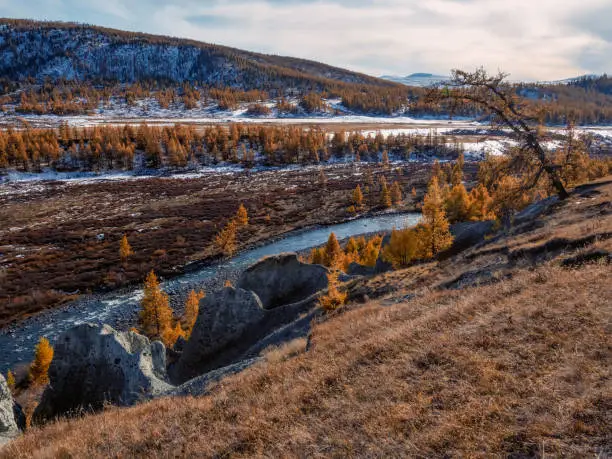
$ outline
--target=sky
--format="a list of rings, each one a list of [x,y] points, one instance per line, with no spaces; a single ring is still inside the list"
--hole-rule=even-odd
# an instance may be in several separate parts
[[[512,80],[555,80],[586,74],[612,72],[612,0],[244,0],[0,0],[0,17],[74,21],[128,30],[188,38],[260,52],[306,58],[377,76],[385,74],[402,75],[419,72],[448,75],[453,68],[471,70],[482,65],[490,71],[500,70],[510,74]]]

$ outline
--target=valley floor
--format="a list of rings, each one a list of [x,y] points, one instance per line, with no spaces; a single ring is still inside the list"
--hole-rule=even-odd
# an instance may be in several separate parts
[[[214,243],[214,237],[234,215],[241,202],[248,208],[250,225],[238,234],[238,249],[244,249],[282,235],[289,231],[313,225],[334,223],[355,217],[346,210],[351,204],[352,189],[365,180],[366,168],[370,168],[376,181],[383,172],[390,183],[396,179],[405,190],[406,202],[399,210],[413,210],[416,200],[407,194],[415,187],[421,197],[428,179],[430,165],[407,163],[399,169],[383,170],[382,165],[364,165],[342,164],[323,167],[327,183],[320,183],[319,167],[253,172],[243,170],[215,171],[194,175],[106,180],[89,179],[45,182],[11,182],[0,186],[0,327],[50,308],[56,307],[91,291],[111,290],[142,281],[151,268],[164,278],[181,274],[189,262],[210,262],[219,259],[220,253]],[[135,253],[127,263],[121,263],[119,256],[119,241],[125,233]],[[378,190],[365,196],[369,210],[377,210],[380,202]]]
[[[576,189],[566,202],[546,201],[516,219],[512,227],[479,245],[443,261],[422,264],[347,285],[353,302],[313,327],[307,348],[303,340],[268,352],[264,361],[217,384],[205,398],[165,398],[128,409],[111,408],[101,414],[56,423],[30,432],[7,446],[0,457],[369,457],[492,457],[534,457],[538,456],[605,457],[612,454],[612,350],[610,346],[612,311],[610,256],[612,249],[612,182],[611,177]]]

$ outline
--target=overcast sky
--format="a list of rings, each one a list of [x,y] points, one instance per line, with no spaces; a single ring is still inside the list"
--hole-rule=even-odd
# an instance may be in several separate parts
[[[511,79],[550,80],[570,77],[588,73],[612,73],[612,0],[258,0],[0,0],[0,15],[5,17],[76,21],[123,29],[190,38],[262,52],[308,58],[374,75],[425,72],[448,74],[451,68],[472,69],[481,65],[493,71],[500,69],[511,74]]]

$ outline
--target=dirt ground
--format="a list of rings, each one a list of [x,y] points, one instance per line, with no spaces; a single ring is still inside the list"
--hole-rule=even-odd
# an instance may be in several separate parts
[[[187,263],[194,261],[212,261],[221,255],[212,242],[215,236],[243,202],[248,210],[251,224],[238,234],[238,245],[241,249],[295,229],[317,224],[335,223],[353,216],[347,211],[352,191],[358,183],[365,184],[365,168],[371,166],[376,182],[383,173],[390,184],[394,179],[401,183],[406,198],[401,210],[413,210],[416,201],[409,193],[415,186],[421,198],[429,175],[427,165],[405,164],[399,168],[383,169],[379,166],[336,165],[324,167],[327,184],[320,183],[319,168],[233,173],[216,173],[194,178],[176,177],[103,181],[12,183],[0,185],[0,326],[73,299],[81,293],[109,290],[132,283],[140,283],[151,268],[164,277],[180,274]],[[126,264],[122,264],[119,255],[119,241],[125,233],[135,253]],[[373,189],[366,197],[368,211],[377,211],[379,192]]]

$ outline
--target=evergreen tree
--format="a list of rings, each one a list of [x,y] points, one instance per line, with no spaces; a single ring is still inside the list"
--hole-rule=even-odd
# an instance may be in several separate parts
[[[48,371],[53,359],[54,351],[47,338],[42,337],[36,346],[35,351],[35,357],[29,369],[29,378],[32,384],[39,385],[44,385],[49,383]]]
[[[426,258],[435,256],[436,254],[449,248],[452,244],[453,238],[449,229],[449,225],[444,208],[444,199],[436,175],[431,180],[429,185],[427,194],[425,197],[422,211],[427,240],[426,249]]]
[[[157,277],[152,269],[147,276],[144,287],[144,295],[141,301],[141,310],[139,316],[139,322],[140,328],[144,335],[154,340],[161,339],[166,345],[170,344],[168,338],[172,329],[172,311],[169,305],[169,299],[167,294],[162,291]]]

